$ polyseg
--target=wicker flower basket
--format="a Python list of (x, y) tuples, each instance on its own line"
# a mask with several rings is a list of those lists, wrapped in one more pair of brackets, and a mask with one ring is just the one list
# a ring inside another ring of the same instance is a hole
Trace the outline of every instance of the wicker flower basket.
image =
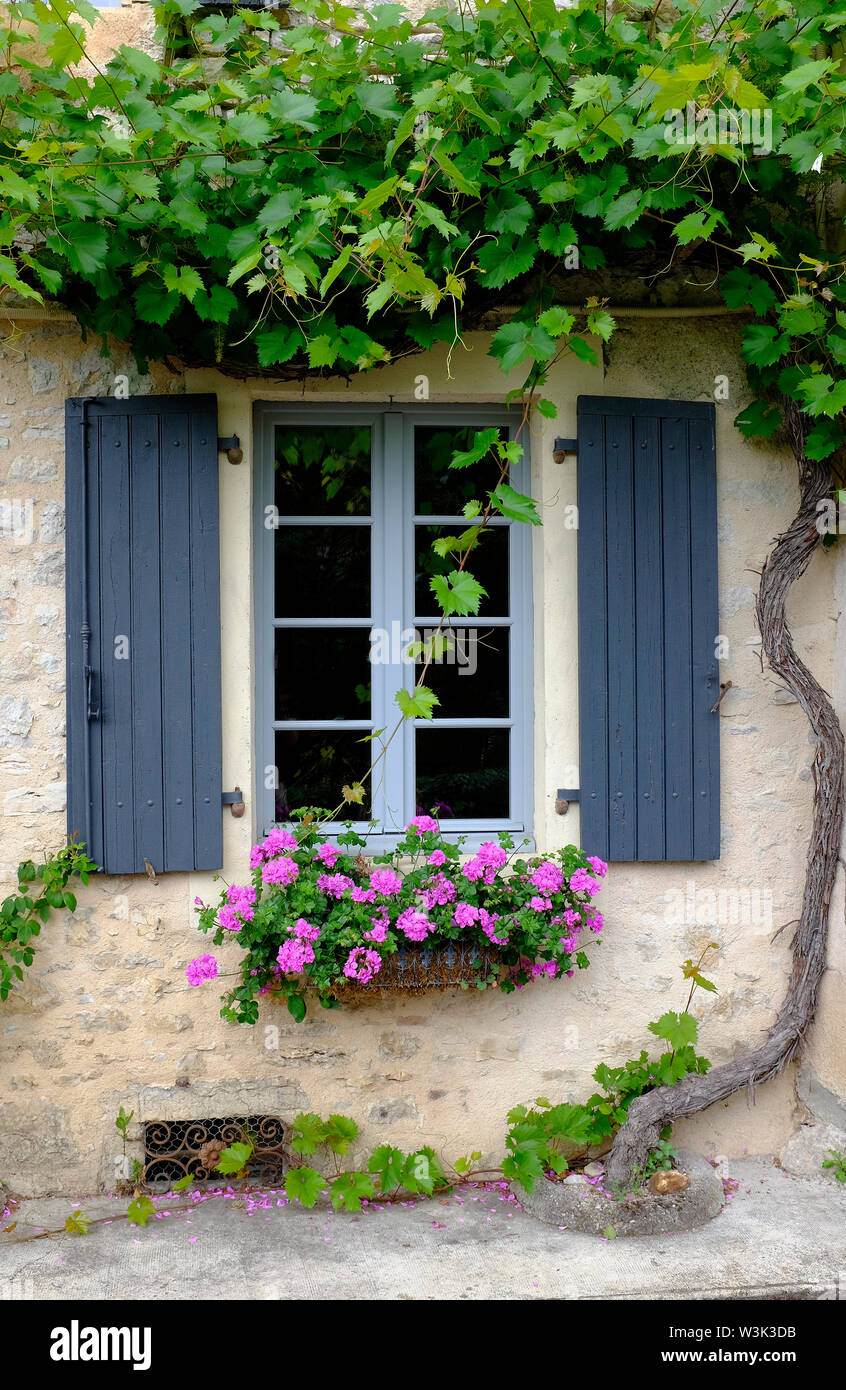
[(462, 943), (447, 943), (431, 948), (412, 945), (401, 947), (393, 954), (384, 958), (378, 974), (366, 984), (354, 981), (345, 984), (336, 991), (340, 995), (389, 991), (413, 992), (426, 989), (441, 989), (458, 986), (465, 982), (472, 985), (478, 973), (484, 976), (497, 972), (502, 957), (495, 950)]

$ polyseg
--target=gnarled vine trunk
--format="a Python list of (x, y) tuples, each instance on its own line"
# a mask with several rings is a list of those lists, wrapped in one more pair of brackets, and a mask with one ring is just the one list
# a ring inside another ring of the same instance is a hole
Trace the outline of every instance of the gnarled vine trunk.
[(669, 1123), (698, 1112), (745, 1087), (751, 1089), (774, 1076), (794, 1057), (813, 1019), (826, 958), (829, 907), (837, 869), (843, 814), (844, 739), (838, 718), (825, 691), (795, 651), (785, 612), (790, 587), (804, 572), (819, 541), (817, 503), (830, 495), (831, 478), (829, 466), (806, 459), (804, 451), (804, 426), (798, 409), (787, 401), (784, 414), (799, 469), (800, 507), (789, 528), (780, 536), (762, 571), (756, 608), (764, 652), (769, 665), (801, 704), (817, 741), (813, 767), (815, 793), (801, 916), (792, 943), (792, 969), (785, 997), (775, 1021), (762, 1044), (704, 1075), (691, 1075), (673, 1087), (662, 1087), (632, 1101), (627, 1120), (616, 1136), (607, 1166), (609, 1180), (625, 1182), (656, 1145), (661, 1130)]

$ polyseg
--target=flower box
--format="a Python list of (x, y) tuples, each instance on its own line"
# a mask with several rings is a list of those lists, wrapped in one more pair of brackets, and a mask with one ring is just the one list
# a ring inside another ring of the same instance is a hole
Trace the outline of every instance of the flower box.
[[(590, 964), (579, 935), (596, 936), (604, 922), (591, 899), (600, 889), (607, 865), (572, 845), (549, 856), (520, 857), (520, 849), (505, 832), (465, 855), (462, 836), (450, 843), (432, 816), (415, 816), (392, 854), (368, 860), (365, 839), (351, 827), (330, 844), (315, 813), (291, 827), (276, 827), (251, 851), (249, 884), (228, 884), (216, 906), (196, 900), (201, 930), (213, 932), (215, 944), (236, 939), (245, 952), (238, 985), (228, 991), (220, 1014), (233, 1022), (256, 1023), (260, 996), (283, 998), (296, 1021), (305, 1018), (307, 990), (326, 1008), (387, 991), (496, 986), (505, 995), (543, 975), (556, 980)], [(208, 953), (191, 962), (185, 975), (193, 986), (218, 977), (218, 960)]]

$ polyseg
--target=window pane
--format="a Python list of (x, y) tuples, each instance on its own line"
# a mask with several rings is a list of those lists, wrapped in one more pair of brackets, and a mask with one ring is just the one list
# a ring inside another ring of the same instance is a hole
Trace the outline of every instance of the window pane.
[[(498, 526), (484, 532), (467, 558), (465, 570), (475, 577), (487, 592), (480, 602), (479, 614), (490, 617), (505, 617), (509, 615), (508, 555), (509, 541), (509, 527)], [(415, 614), (426, 617), (438, 613), (440, 607), (430, 588), (430, 581), (433, 576), (446, 574), (457, 568), (458, 556), (439, 557), (431, 548), (434, 540), (442, 536), (463, 534), (459, 529), (435, 526), (417, 526), (416, 531), (415, 600)]]
[[(277, 731), (275, 738), (278, 785), (275, 794), (275, 819), (286, 819), (292, 810), (305, 806), (314, 805), (333, 811), (342, 801), (342, 787), (361, 779), (369, 769), (372, 744), (360, 741), (367, 736), (357, 731), (343, 732)], [(345, 808), (339, 819), (366, 820), (370, 818), (369, 793), (365, 804), (360, 806), (352, 804)]]
[(509, 817), (509, 730), (468, 729), (448, 730), (432, 728), (416, 730), (416, 814), (436, 814), (439, 818), (504, 819)]
[(275, 719), (279, 720), (342, 719), (366, 719), (370, 717), (371, 681), (369, 629), (276, 629)]
[[(449, 466), (454, 453), (469, 451), (476, 435), (486, 426), (455, 427), (433, 426), (415, 426), (415, 514), (461, 515), (465, 502), (474, 499), (486, 501), (485, 494), (494, 489), (499, 480), (500, 467), (493, 452), (489, 452), (477, 463), (466, 468), (453, 470)], [(504, 426), (499, 432), (501, 439), (507, 439), (508, 431)]]
[(280, 515), (367, 515), (370, 511), (371, 466), (371, 426), (297, 426), (277, 426), (275, 434), (275, 503)]
[(281, 527), (275, 531), (275, 617), (370, 617), (370, 526), (360, 526), (315, 526)]
[[(443, 636), (450, 642), (450, 648), (429, 665), (424, 682), (437, 696), (440, 702), (434, 711), (435, 717), (476, 718), (501, 718), (509, 716), (509, 630), (501, 628), (488, 629), (462, 627), (460, 619), (453, 619), (453, 627), (444, 629)], [(435, 629), (419, 628), (419, 639), (425, 642)], [(423, 662), (416, 667), (415, 678), (419, 677)]]

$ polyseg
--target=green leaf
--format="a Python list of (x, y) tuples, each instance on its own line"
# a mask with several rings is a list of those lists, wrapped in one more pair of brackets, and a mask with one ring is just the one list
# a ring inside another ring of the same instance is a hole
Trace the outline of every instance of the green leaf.
[(345, 1172), (330, 1183), (330, 1193), (332, 1205), (335, 1210), (343, 1209), (352, 1212), (361, 1211), (361, 1200), (365, 1198), (369, 1199), (375, 1197), (375, 1190), (372, 1178), (368, 1173), (358, 1172)]
[(412, 694), (405, 690), (398, 690), (394, 698), (397, 705), (405, 718), (417, 718), (431, 719), (434, 706), (439, 705), (440, 701), (433, 691), (424, 686), (417, 686)]
[(473, 445), (467, 451), (454, 453), (449, 466), (453, 469), (459, 469), (467, 467), (481, 460), (499, 439), (499, 431), (496, 427), (475, 433)]
[(776, 301), (776, 296), (772, 286), (760, 276), (741, 268), (737, 267), (721, 278), (720, 287), (728, 308), (739, 308), (749, 304), (761, 317), (772, 308)]
[(141, 1227), (146, 1227), (149, 1218), (155, 1214), (155, 1205), (147, 1195), (141, 1195), (133, 1200), (129, 1205), (127, 1214), (129, 1223)]
[(304, 1208), (311, 1208), (315, 1205), (319, 1195), (327, 1187), (327, 1180), (313, 1168), (306, 1166), (290, 1168), (285, 1178), (285, 1190), (288, 1197), (293, 1201), (298, 1201)]
[(189, 267), (182, 267), (178, 269), (174, 266), (165, 266), (163, 272), (163, 281), (168, 290), (180, 294), (192, 301), (198, 292), (204, 290), (203, 280), (196, 269)]
[(446, 576), (435, 576), (430, 581), (430, 588), (436, 599), (442, 612), (447, 616), (454, 614), (463, 616), (478, 614), (481, 598), (487, 596), (487, 592), (475, 577), (466, 571), (453, 570)]
[(412, 1192), (419, 1190), (431, 1195), (435, 1186), (445, 1180), (445, 1172), (431, 1147), (424, 1147), (407, 1157), (403, 1169), (402, 1185)]
[(585, 361), (592, 365), (597, 365), (597, 356), (595, 350), (579, 336), (575, 336), (568, 339), (567, 346), (581, 361)]
[(811, 84), (818, 84), (821, 78), (833, 70), (837, 61), (829, 57), (803, 64), (782, 76), (779, 84), (787, 91), (793, 93), (802, 91)]
[(258, 266), (262, 258), (262, 248), (257, 242), (253, 242), (243, 255), (242, 254), (229, 271), (226, 283), (230, 287), (238, 280)]
[(288, 1011), (296, 1023), (301, 1023), (306, 1016), (307, 1008), (305, 1000), (301, 994), (295, 993), (290, 993), (287, 998), (287, 1007)]
[(445, 153), (441, 147), (436, 147), (432, 152), (432, 156), (449, 180), (459, 192), (471, 196), (477, 196), (480, 190), (478, 183), (465, 176)]
[(97, 223), (77, 222), (70, 221), (62, 226), (62, 235), (48, 238), (49, 245), (62, 250), (72, 268), (81, 274), (90, 276), (105, 266), (109, 248), (109, 242), (105, 229)]
[(224, 1175), (237, 1175), (243, 1172), (253, 1152), (253, 1144), (246, 1142), (235, 1142), (223, 1150), (215, 1166), (216, 1171)]
[(553, 306), (540, 315), (539, 324), (554, 339), (570, 332), (574, 321), (574, 316), (561, 306)]
[(297, 126), (312, 133), (318, 130), (318, 125), (313, 119), (318, 109), (318, 101), (309, 94), (288, 88), (278, 91), (272, 92), (268, 107), (270, 114), (282, 123)]
[(846, 378), (835, 382), (832, 377), (824, 373), (819, 373), (805, 379), (797, 384), (797, 392), (802, 396), (806, 412), (812, 416), (824, 415), (830, 417), (839, 416), (846, 408)]
[(192, 302), (194, 309), (201, 319), (219, 323), (227, 322), (233, 311), (237, 308), (238, 300), (232, 291), (221, 285), (213, 285), (208, 292), (201, 291), (196, 294)]
[(194, 1180), (194, 1175), (189, 1173), (182, 1178), (173, 1183), (173, 1191), (180, 1192), (188, 1190), (191, 1186)]
[(72, 1214), (66, 1218), (65, 1225), (65, 1229), (68, 1234), (80, 1236), (79, 1235), (87, 1235), (90, 1222), (90, 1218), (80, 1210), (75, 1210)]
[[(494, 505), (500, 513), (509, 519), (534, 525), (541, 525), (541, 520), (537, 512), (535, 500), (517, 491), (508, 484), (502, 482), (494, 491), (489, 494)], [(477, 613), (478, 607), (472, 611)]]
[(604, 341), (608, 341), (617, 325), (615, 319), (605, 310), (595, 310), (588, 314), (587, 324), (589, 332), (598, 336)]
[(279, 323), (270, 328), (262, 330), (257, 336), (256, 340), (258, 360), (261, 366), (266, 367), (284, 363), (291, 359), (304, 344), (303, 336), (299, 329), (288, 324)]
[(675, 236), (681, 245), (685, 245), (697, 239), (707, 239), (717, 224), (718, 218), (714, 212), (707, 212), (703, 210), (697, 210), (684, 217), (675, 227)]
[(41, 201), (33, 180), (28, 181), (9, 168), (0, 168), (0, 190), (6, 199), (24, 203), (34, 211), (38, 208)]
[(325, 1141), (326, 1135), (326, 1124), (315, 1112), (299, 1113), (294, 1119), (292, 1127), (294, 1137), (291, 1143), (291, 1147), (294, 1152), (306, 1154), (315, 1153), (319, 1145)]
[(779, 409), (760, 400), (755, 400), (735, 417), (734, 423), (745, 437), (760, 436), (766, 438), (771, 438), (781, 425), (781, 413)]
[(128, 1115), (121, 1104), (119, 1108), (119, 1113), (115, 1120), (115, 1125), (118, 1130), (125, 1138), (129, 1124), (134, 1116), (134, 1110), (130, 1111)]
[(752, 233), (752, 240), (741, 245), (738, 249), (743, 255), (745, 261), (754, 260), (766, 262), (772, 259), (777, 253), (776, 245), (758, 233)]
[(327, 334), (321, 334), (309, 340), (307, 349), (310, 367), (332, 367), (338, 358), (340, 351), (340, 346), (337, 340), (332, 338)]
[(494, 334), (489, 351), (491, 355), (499, 360), (502, 371), (508, 372), (527, 357), (531, 357), (536, 361), (544, 363), (555, 355), (555, 341), (541, 323), (535, 325), (521, 321), (513, 321), (504, 325)]
[(142, 322), (148, 322), (163, 326), (173, 315), (179, 306), (179, 297), (177, 293), (163, 292), (160, 286), (150, 284), (140, 286), (135, 295), (135, 304), (138, 317)]
[(841, 426), (837, 422), (821, 417), (806, 437), (804, 451), (807, 457), (813, 460), (824, 460), (843, 445), (843, 435)]
[(698, 1026), (696, 1020), (690, 1015), (685, 1012), (678, 1014), (668, 1010), (657, 1022), (650, 1022), (648, 1026), (650, 1031), (658, 1037), (669, 1042), (674, 1049), (679, 1049), (696, 1042), (698, 1033)]
[(790, 338), (785, 334), (779, 334), (774, 326), (767, 324), (751, 324), (743, 330), (741, 351), (746, 360), (758, 367), (769, 366), (778, 361), (790, 348)]
[(371, 1173), (378, 1175), (380, 1192), (387, 1193), (393, 1191), (402, 1184), (405, 1157), (399, 1149), (388, 1145), (382, 1145), (373, 1151), (368, 1162), (368, 1168)]
[(349, 1117), (338, 1114), (331, 1114), (327, 1122), (326, 1129), (326, 1141), (330, 1149), (335, 1153), (342, 1154), (347, 1152), (350, 1144), (358, 1135), (358, 1124)]

